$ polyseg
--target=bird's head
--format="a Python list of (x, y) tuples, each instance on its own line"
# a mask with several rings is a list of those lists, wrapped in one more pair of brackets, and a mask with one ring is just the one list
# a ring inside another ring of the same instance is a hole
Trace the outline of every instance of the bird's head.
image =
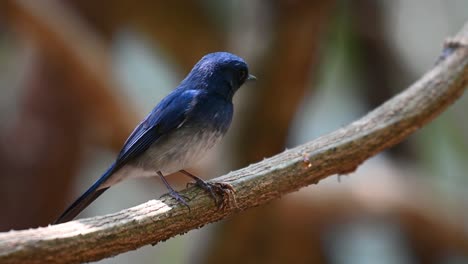
[(182, 83), (182, 86), (191, 89), (204, 89), (210, 92), (214, 92), (230, 100), (234, 94), (245, 82), (257, 79), (254, 76), (249, 74), (248, 67), (245, 61), (241, 58), (233, 54), (226, 52), (214, 52), (206, 55), (194, 66), (192, 70)]

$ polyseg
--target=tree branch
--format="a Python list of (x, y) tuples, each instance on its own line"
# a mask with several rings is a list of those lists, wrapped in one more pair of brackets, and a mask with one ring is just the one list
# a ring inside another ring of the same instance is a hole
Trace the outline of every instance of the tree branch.
[(190, 204), (191, 212), (168, 198), (160, 200), (151, 200), (141, 205), (108, 215), (73, 221), (55, 226), (19, 231), (12, 231), (0, 234), (0, 263), (70, 263), (97, 260), (141, 247), (148, 244), (155, 244), (174, 236), (235, 214), (245, 209), (263, 204), (334, 174), (345, 174), (354, 171), (362, 162), (386, 148), (393, 146), (430, 121), (454, 101), (461, 96), (468, 83), (468, 22), (461, 31), (453, 40), (446, 43), (443, 53), (435, 66), (413, 85), (362, 118), (345, 127), (305, 144), (239, 170), (213, 180), (213, 182), (229, 183), (235, 191), (235, 203), (222, 210), (218, 210), (208, 195), (196, 188), (188, 188), (181, 193), (191, 198)]

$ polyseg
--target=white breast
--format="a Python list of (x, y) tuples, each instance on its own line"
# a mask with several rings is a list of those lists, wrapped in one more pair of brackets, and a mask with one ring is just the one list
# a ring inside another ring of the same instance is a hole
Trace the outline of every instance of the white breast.
[(172, 148), (158, 148), (158, 144), (155, 144), (156, 146), (149, 148), (151, 159), (157, 163), (160, 171), (165, 175), (173, 173), (185, 168), (193, 166), (204, 157), (207, 152), (216, 144), (219, 142), (222, 137), (221, 133), (213, 131), (187, 135), (182, 130), (177, 140), (177, 135), (170, 139), (167, 146), (172, 145)]
[(152, 144), (143, 154), (122, 167), (109, 178), (102, 187), (108, 187), (117, 183), (124, 179), (133, 178), (157, 176), (157, 172), (160, 171), (166, 176), (194, 165), (203, 158), (206, 153), (222, 138), (223, 134), (218, 131), (200, 131), (194, 134), (192, 129), (188, 129), (180, 128), (169, 136), (161, 139)]

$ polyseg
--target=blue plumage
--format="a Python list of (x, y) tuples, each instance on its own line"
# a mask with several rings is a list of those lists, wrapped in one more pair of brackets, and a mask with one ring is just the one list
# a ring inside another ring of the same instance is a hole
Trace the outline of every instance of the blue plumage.
[[(111, 186), (126, 178), (165, 175), (180, 171), (192, 178), (203, 188), (212, 191), (207, 183), (183, 170), (197, 161), (222, 138), (229, 128), (232, 119), (233, 111), (232, 97), (241, 85), (248, 81), (256, 78), (248, 74), (247, 64), (239, 57), (226, 52), (216, 52), (204, 56), (174, 91), (164, 98), (134, 130), (125, 143), (116, 160), (106, 172), (54, 222), (59, 223), (71, 220), (83, 210), (100, 195)], [(185, 200), (176, 193), (167, 183), (162, 176), (163, 181), (169, 189), (172, 196), (186, 205)]]

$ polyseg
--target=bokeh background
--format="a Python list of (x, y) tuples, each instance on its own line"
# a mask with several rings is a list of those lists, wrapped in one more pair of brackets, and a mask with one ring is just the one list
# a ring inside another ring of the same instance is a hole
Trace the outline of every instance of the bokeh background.
[[(117, 0), (113, 1), (71, 0), (1, 0), (0, 6), (0, 231), (48, 225), (65, 207), (94, 182), (112, 161), (132, 129), (185, 75), (204, 54), (221, 50), (230, 51), (246, 59), (258, 81), (241, 89), (236, 95), (234, 123), (223, 143), (191, 171), (205, 178), (214, 177), (273, 155), (343, 126), (363, 115), (412, 83), (434, 64), (446, 38), (455, 34), (468, 18), (468, 2), (464, 0), (420, 0), (404, 1), (350, 0), (198, 1)], [(153, 246), (149, 246), (105, 260), (100, 263), (468, 263), (467, 203), (468, 199), (468, 125), (466, 118), (468, 100), (466, 95), (437, 119), (401, 144), (369, 160), (348, 176), (332, 177), (260, 208), (249, 210), (231, 218)], [(157, 178), (125, 181), (112, 188), (91, 205), (80, 217), (111, 213), (158, 197), (167, 191)], [(168, 178), (178, 189), (185, 186), (186, 178), (174, 175)]]

